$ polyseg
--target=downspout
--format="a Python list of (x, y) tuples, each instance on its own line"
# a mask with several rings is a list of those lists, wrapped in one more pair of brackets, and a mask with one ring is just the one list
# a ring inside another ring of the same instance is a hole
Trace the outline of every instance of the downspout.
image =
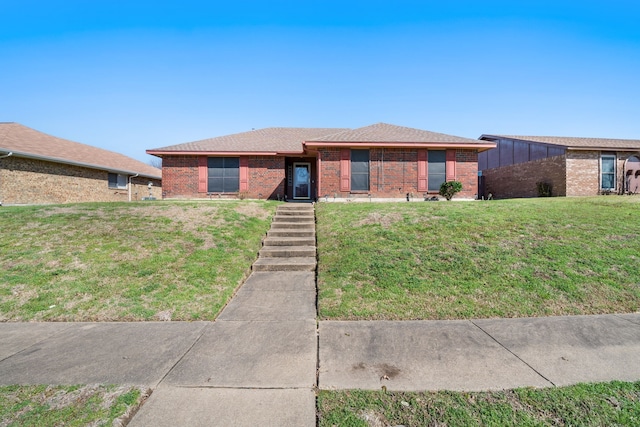
[(140, 175), (137, 173), (134, 175), (129, 177), (128, 194), (128, 201), (131, 202), (131, 182), (132, 178), (138, 177)]

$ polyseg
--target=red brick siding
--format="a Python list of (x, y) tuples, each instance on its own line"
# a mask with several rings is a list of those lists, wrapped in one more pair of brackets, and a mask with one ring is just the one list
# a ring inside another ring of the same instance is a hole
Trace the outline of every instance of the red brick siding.
[(552, 185), (552, 196), (565, 196), (567, 184), (567, 169), (565, 165), (565, 155), (562, 155), (528, 162), (484, 170), (482, 175), (485, 177), (486, 193), (492, 193), (495, 198), (509, 198), (538, 197), (536, 182), (545, 182)]
[(462, 191), (455, 196), (462, 198), (476, 198), (478, 191), (478, 154), (477, 150), (470, 150), (456, 149), (456, 180), (462, 182)]
[(248, 198), (277, 199), (278, 195), (284, 198), (285, 190), (285, 157), (279, 156), (249, 156), (248, 161), (249, 174), (248, 183)]
[[(0, 159), (0, 202), (6, 205), (15, 204), (39, 204), (62, 203), (127, 201), (129, 196), (129, 189), (114, 189), (108, 188), (108, 171), (93, 169), (70, 165), (33, 159), (27, 159), (14, 156)], [(151, 190), (153, 197), (160, 198), (162, 189), (160, 180), (137, 177), (131, 180), (132, 185), (131, 192), (132, 200), (138, 200), (149, 195), (148, 182), (154, 183)]]
[[(247, 156), (248, 172), (248, 177), (246, 197), (251, 198), (268, 198), (275, 199), (279, 194), (284, 197), (285, 175), (284, 156)], [(206, 192), (198, 192), (198, 156), (165, 156), (163, 160), (163, 166), (164, 198), (208, 198), (211, 196)], [(222, 196), (229, 197), (238, 197), (236, 193)]]
[[(417, 197), (421, 196), (423, 192), (418, 192), (418, 149), (371, 148), (370, 153), (370, 193), (373, 197), (390, 198), (400, 198), (405, 197), (407, 193), (412, 193)], [(319, 148), (322, 162), (320, 197), (329, 196), (347, 197), (351, 193), (344, 191), (340, 191), (340, 148)], [(477, 193), (477, 150), (456, 150), (455, 154), (456, 166), (456, 179), (462, 182), (464, 190), (457, 196), (463, 198), (474, 198)]]
[(207, 197), (207, 193), (199, 193), (198, 190), (199, 177), (198, 172), (198, 156), (165, 156), (162, 161), (163, 195), (166, 198), (190, 198)]

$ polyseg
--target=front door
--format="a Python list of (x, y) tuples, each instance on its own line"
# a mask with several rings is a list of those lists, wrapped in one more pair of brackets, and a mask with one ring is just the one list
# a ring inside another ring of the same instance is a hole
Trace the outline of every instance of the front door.
[(310, 178), (311, 172), (310, 163), (294, 163), (293, 172), (293, 199), (310, 199)]

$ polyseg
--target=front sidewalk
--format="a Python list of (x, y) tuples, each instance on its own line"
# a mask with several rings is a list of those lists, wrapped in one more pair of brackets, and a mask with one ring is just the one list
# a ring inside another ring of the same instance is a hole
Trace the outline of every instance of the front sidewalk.
[[(249, 280), (248, 285), (227, 308), (228, 313), (215, 322), (61, 323), (0, 323), (0, 384), (51, 384), (106, 383), (147, 385), (155, 391), (130, 425), (172, 425), (188, 420), (191, 425), (223, 425), (233, 419), (237, 425), (315, 425), (316, 330), (313, 309), (299, 310), (295, 316), (306, 318), (295, 321), (255, 287)], [(383, 385), (389, 390), (484, 390), (531, 386), (539, 387), (611, 380), (636, 381), (640, 379), (640, 314), (447, 321), (319, 321), (319, 387), (323, 389), (380, 389)], [(274, 293), (280, 293), (281, 308), (314, 304), (313, 273), (309, 272), (261, 273), (263, 283), (283, 283)]]

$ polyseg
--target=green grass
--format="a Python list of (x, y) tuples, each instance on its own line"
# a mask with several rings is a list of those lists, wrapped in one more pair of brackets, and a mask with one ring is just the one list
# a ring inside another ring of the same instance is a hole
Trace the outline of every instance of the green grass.
[(32, 426), (36, 427), (47, 426), (112, 426), (115, 419), (125, 421), (133, 415), (147, 395), (147, 390), (135, 387), (121, 387), (105, 385), (71, 386), (4, 386), (0, 387), (0, 426)]
[(640, 307), (640, 199), (636, 197), (603, 196), (595, 198), (555, 198), (508, 200), (485, 202), (396, 203), (392, 204), (360, 203), (319, 203), (317, 209), (319, 315), (323, 319), (452, 319), (636, 312)]
[(126, 321), (149, 320), (213, 320), (249, 272), (276, 208), (276, 202), (238, 201), (203, 202), (112, 203), (0, 208), (1, 237), (0, 242), (0, 321)]
[(318, 398), (318, 418), (320, 427), (339, 426), (351, 427), (390, 426), (398, 425), (411, 426), (634, 426), (640, 425), (640, 383), (611, 382), (595, 384), (580, 384), (566, 387), (539, 389), (525, 388), (494, 392), (422, 392), (418, 393), (373, 391), (320, 391)]

